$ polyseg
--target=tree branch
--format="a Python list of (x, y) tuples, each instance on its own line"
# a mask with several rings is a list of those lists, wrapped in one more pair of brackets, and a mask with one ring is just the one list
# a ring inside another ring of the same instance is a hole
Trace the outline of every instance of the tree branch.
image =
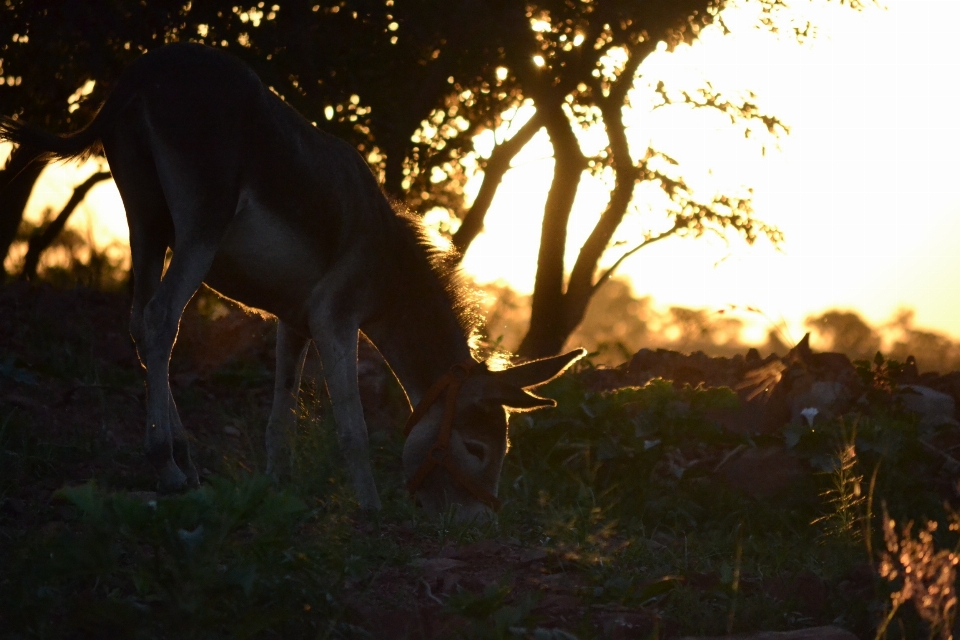
[(483, 182), (472, 207), (466, 214), (460, 227), (451, 240), (461, 257), (483, 228), (484, 219), (499, 186), (513, 159), (544, 125), (542, 113), (538, 110), (512, 137), (495, 146), (485, 166)]
[(48, 248), (64, 228), (69, 217), (85, 197), (91, 188), (100, 182), (111, 177), (110, 171), (97, 171), (75, 188), (71, 197), (65, 206), (53, 221), (41, 232), (35, 232), (29, 241), (24, 264), (20, 277), (32, 281), (36, 276), (41, 253)]
[(628, 59), (622, 72), (615, 83), (610, 87), (608, 96), (603, 98), (599, 79), (595, 78), (591, 82), (602, 115), (609, 142), (611, 165), (615, 173), (615, 185), (606, 208), (581, 249), (571, 272), (565, 298), (564, 310), (567, 327), (572, 331), (582, 320), (590, 300), (598, 285), (594, 285), (593, 280), (598, 264), (625, 215), (633, 196), (635, 186), (640, 175), (639, 167), (634, 164), (630, 151), (623, 120), (623, 105), (628, 91), (641, 62), (655, 48), (648, 43), (627, 47)]
[(0, 172), (0, 283), (7, 275), (3, 267), (3, 263), (15, 238), (23, 217), (23, 212), (32, 191), (46, 163), (34, 161), (36, 154), (22, 146), (17, 146), (11, 153), (4, 168)]
[(641, 243), (628, 251), (624, 254), (610, 267), (599, 277), (596, 283), (593, 287), (594, 291), (604, 284), (614, 273), (619, 266), (629, 257), (641, 249), (676, 233), (683, 227), (679, 222), (666, 231), (646, 239)]

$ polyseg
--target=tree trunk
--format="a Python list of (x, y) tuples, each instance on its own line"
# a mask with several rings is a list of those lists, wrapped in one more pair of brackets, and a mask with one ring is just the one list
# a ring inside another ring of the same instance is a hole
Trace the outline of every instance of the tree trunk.
[[(640, 172), (631, 155), (623, 119), (623, 110), (628, 90), (633, 85), (634, 77), (643, 58), (655, 49), (647, 42), (628, 48), (629, 58), (620, 76), (610, 89), (607, 97), (598, 100), (609, 145), (608, 147), (615, 176), (615, 185), (606, 208), (597, 224), (585, 242), (572, 269), (565, 298), (564, 320), (571, 334), (582, 321), (588, 305), (597, 289), (613, 274), (611, 269), (598, 279), (595, 274), (600, 260), (606, 251), (630, 204)], [(603, 94), (600, 84), (596, 82), (593, 89), (599, 97)]]
[[(565, 233), (548, 235), (546, 230), (550, 209), (549, 198), (544, 224), (534, 301), (530, 328), (519, 349), (520, 355), (535, 357), (552, 355), (560, 351), (570, 335), (582, 321), (594, 293), (613, 272), (612, 268), (596, 279), (597, 266), (625, 215), (632, 198), (639, 171), (630, 154), (622, 112), (626, 97), (640, 63), (655, 48), (647, 42), (628, 48), (629, 58), (619, 78), (610, 88), (607, 96), (598, 99), (609, 143), (609, 149), (616, 182), (609, 201), (597, 224), (585, 242), (572, 269), (566, 291), (563, 291), (563, 254), (566, 239), (565, 231), (579, 179), (572, 176), (573, 156), (568, 159), (571, 169), (561, 170), (559, 163), (560, 153), (551, 130), (551, 137), (558, 162), (551, 191), (557, 187), (562, 171), (567, 175), (565, 189), (573, 190), (563, 198), (568, 207), (562, 221)], [(546, 292), (541, 295), (540, 316), (536, 315), (538, 293), (541, 289), (540, 275), (545, 254), (553, 255), (551, 279), (545, 281)], [(593, 81), (593, 88), (598, 97), (605, 93), (598, 81)], [(563, 139), (567, 141), (573, 135), (567, 120)], [(587, 166), (577, 145), (581, 172)], [(562, 153), (572, 154), (568, 141)], [(561, 223), (559, 214), (555, 223)], [(555, 246), (546, 247), (548, 242)]]
[(4, 168), (0, 173), (0, 280), (5, 279), (6, 273), (2, 265), (14, 240), (23, 218), (24, 210), (34, 187), (45, 165), (41, 162), (33, 162), (35, 155), (20, 147), (16, 147), (11, 154)]
[(537, 100), (538, 110), (543, 110), (546, 127), (554, 150), (555, 165), (553, 178), (545, 206), (532, 305), (530, 327), (518, 350), (520, 356), (533, 358), (556, 354), (562, 347), (569, 334), (564, 321), (564, 254), (569, 218), (582, 174), (587, 164), (567, 116), (562, 107), (562, 97), (545, 103)]
[(41, 253), (48, 248), (64, 228), (67, 221), (72, 213), (85, 197), (89, 190), (98, 183), (111, 177), (110, 172), (96, 172), (75, 188), (71, 198), (55, 219), (41, 232), (37, 232), (30, 238), (21, 277), (29, 280), (36, 277)]

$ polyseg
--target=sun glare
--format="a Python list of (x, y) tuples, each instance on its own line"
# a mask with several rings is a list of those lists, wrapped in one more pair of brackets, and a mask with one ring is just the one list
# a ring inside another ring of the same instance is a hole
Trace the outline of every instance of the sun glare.
[[(621, 273), (630, 278), (638, 295), (652, 295), (659, 304), (718, 309), (731, 305), (760, 307), (776, 323), (785, 318), (795, 339), (803, 335), (805, 317), (832, 307), (858, 310), (872, 323), (887, 321), (902, 305), (917, 309), (917, 323), (960, 337), (960, 304), (942, 290), (938, 274), (960, 273), (960, 257), (951, 246), (960, 231), (960, 196), (950, 189), (960, 164), (944, 152), (960, 145), (960, 132), (950, 106), (957, 102), (953, 79), (960, 70), (960, 55), (943, 39), (922, 39), (897, 47), (902, 32), (921, 33), (932, 18), (948, 22), (960, 18), (960, 3), (894, 1), (887, 11), (869, 7), (861, 12), (814, 2), (804, 16), (820, 26), (818, 38), (800, 43), (784, 34), (775, 36), (747, 26), (750, 14), (728, 16), (736, 34), (724, 37), (717, 28), (704, 29), (698, 42), (669, 53), (662, 47), (643, 64), (643, 73), (630, 97), (629, 140), (635, 157), (651, 144), (681, 161), (684, 178), (701, 190), (750, 186), (758, 218), (777, 225), (787, 234), (783, 253), (761, 243), (751, 248), (709, 236), (700, 240), (674, 239), (643, 250), (624, 263)], [(482, 281), (505, 281), (524, 293), (532, 290), (543, 205), (553, 172), (549, 139), (541, 132), (514, 161), (486, 218), (485, 231), (466, 254), (464, 267)], [(792, 133), (774, 141), (758, 135), (748, 138), (725, 115), (683, 105), (653, 110), (653, 95), (642, 87), (661, 79), (677, 91), (697, 88), (707, 79), (720, 92), (757, 94), (752, 100), (783, 119)], [(609, 191), (601, 180), (585, 172), (571, 222), (566, 257), (568, 268), (605, 204)], [(640, 189), (635, 213), (628, 215), (616, 239), (629, 245), (664, 217)], [(771, 322), (762, 318), (747, 330), (762, 341)], [(489, 132), (476, 140), (479, 154), (489, 153), (495, 139)], [(603, 135), (587, 133), (580, 138), (585, 148), (603, 144)], [(608, 263), (620, 254), (614, 247), (607, 257)]]

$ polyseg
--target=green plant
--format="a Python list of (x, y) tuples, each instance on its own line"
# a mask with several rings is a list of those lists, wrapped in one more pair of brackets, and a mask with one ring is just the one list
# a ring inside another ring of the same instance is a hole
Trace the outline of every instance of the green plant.
[(865, 508), (867, 499), (862, 488), (864, 477), (856, 472), (859, 467), (856, 446), (857, 425), (856, 421), (848, 431), (841, 419), (840, 424), (840, 436), (838, 441), (833, 471), (828, 473), (831, 486), (819, 495), (825, 500), (828, 509), (827, 513), (814, 519), (812, 524), (821, 526), (825, 537), (851, 542), (863, 541), (863, 525), (866, 517)]
[[(470, 624), (465, 630), (465, 636), (479, 640), (497, 640), (526, 635), (528, 626), (536, 626), (531, 624), (530, 614), (536, 599), (529, 597), (511, 598), (512, 590), (510, 584), (489, 584), (480, 595), (465, 590), (451, 595), (447, 600), (446, 609), (448, 613), (466, 618)], [(552, 630), (540, 629), (532, 629), (533, 637), (559, 638), (558, 639), (576, 638), (570, 634), (563, 636), (550, 635)]]
[[(30, 585), (8, 623), (31, 635), (41, 632), (41, 628), (82, 630), (88, 634), (117, 637), (161, 637), (172, 632), (185, 637), (254, 637), (267, 629), (322, 628), (336, 614), (335, 585), (341, 579), (333, 565), (316, 549), (291, 547), (291, 535), (308, 514), (302, 500), (273, 490), (268, 478), (254, 477), (237, 483), (216, 479), (202, 489), (177, 497), (146, 501), (120, 494), (107, 493), (90, 484), (59, 491), (60, 497), (79, 511), (79, 527), (40, 544), (13, 571), (22, 586)], [(39, 615), (38, 607), (45, 608), (53, 615)]]

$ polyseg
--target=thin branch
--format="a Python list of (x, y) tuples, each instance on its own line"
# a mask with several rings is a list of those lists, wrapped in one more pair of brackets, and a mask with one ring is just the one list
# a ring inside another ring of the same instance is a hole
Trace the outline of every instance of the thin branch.
[(609, 268), (602, 274), (593, 287), (594, 292), (610, 278), (619, 266), (629, 257), (641, 249), (674, 234), (683, 227), (677, 222), (671, 229), (655, 236), (646, 239), (641, 243), (628, 251), (624, 254)]
[(98, 171), (93, 174), (82, 183), (76, 187), (70, 199), (62, 210), (52, 222), (41, 232), (35, 232), (29, 241), (23, 269), (20, 277), (26, 279), (32, 279), (36, 277), (41, 253), (48, 248), (64, 228), (69, 217), (85, 197), (91, 188), (100, 182), (111, 177), (110, 171)]
[(629, 57), (620, 76), (610, 85), (608, 98), (603, 97), (599, 79), (594, 78), (590, 81), (597, 103), (602, 115), (609, 144), (610, 165), (615, 175), (615, 184), (608, 203), (599, 220), (582, 246), (570, 275), (565, 302), (566, 322), (573, 327), (581, 322), (587, 305), (595, 289), (593, 279), (599, 262), (616, 230), (620, 225), (633, 198), (635, 186), (641, 174), (640, 167), (633, 162), (623, 120), (623, 108), (626, 95), (640, 64), (645, 57), (644, 52), (653, 48), (639, 44), (627, 49)]
[(495, 146), (485, 166), (483, 182), (472, 207), (465, 216), (461, 225), (452, 238), (453, 245), (462, 256), (482, 229), (485, 216), (491, 205), (496, 192), (505, 174), (509, 170), (512, 160), (543, 126), (544, 122), (542, 113), (539, 109), (512, 137)]

